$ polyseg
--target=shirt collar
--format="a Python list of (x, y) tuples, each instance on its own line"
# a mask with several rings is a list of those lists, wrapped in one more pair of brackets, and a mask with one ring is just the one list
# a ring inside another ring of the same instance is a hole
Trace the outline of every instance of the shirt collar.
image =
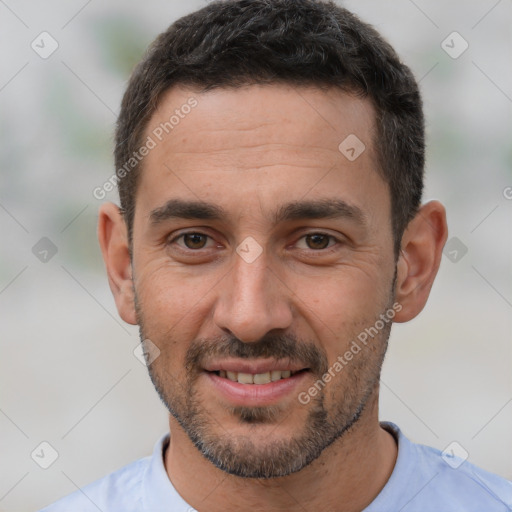
[[(191, 508), (179, 494), (171, 483), (164, 465), (164, 455), (170, 439), (169, 433), (165, 433), (155, 444), (151, 459), (143, 477), (142, 492), (142, 500), (144, 512), (153, 512), (168, 511), (171, 503), (175, 512), (191, 512)], [(390, 422), (381, 422), (381, 426), (394, 436), (398, 444), (398, 454), (394, 469), (387, 483), (371, 504), (363, 512), (370, 512), (382, 510), (381, 505), (385, 504), (388, 506), (396, 492), (397, 485), (401, 487), (405, 484), (403, 480), (412, 474), (412, 459), (411, 455), (412, 443), (403, 435), (398, 426)]]
[(170, 439), (168, 432), (159, 439), (155, 445), (151, 459), (143, 477), (142, 490), (142, 500), (144, 512), (152, 512), (169, 511), (171, 504), (173, 512), (191, 512), (191, 508), (178, 493), (172, 484), (168, 476), (164, 463), (164, 454)]

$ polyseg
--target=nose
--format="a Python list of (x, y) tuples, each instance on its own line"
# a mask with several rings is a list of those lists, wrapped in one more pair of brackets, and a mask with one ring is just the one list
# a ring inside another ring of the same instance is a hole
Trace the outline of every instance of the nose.
[(267, 266), (266, 259), (263, 254), (255, 261), (248, 263), (236, 255), (234, 264), (232, 269), (219, 284), (221, 288), (220, 295), (216, 303), (214, 314), (214, 323), (226, 333), (232, 334), (245, 343), (255, 342), (271, 331), (277, 329), (285, 329), (290, 327), (293, 315), (289, 299), (291, 293), (273, 271)]

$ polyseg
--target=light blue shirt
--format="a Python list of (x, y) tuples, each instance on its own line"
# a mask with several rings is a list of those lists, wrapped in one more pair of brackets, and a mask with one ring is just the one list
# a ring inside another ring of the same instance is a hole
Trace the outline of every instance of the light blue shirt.
[[(512, 512), (512, 483), (449, 454), (444, 455), (437, 449), (413, 443), (406, 438), (396, 425), (386, 422), (381, 425), (393, 433), (398, 440), (398, 457), (392, 474), (385, 486), (374, 500), (363, 512)], [(168, 442), (168, 433), (156, 443), (152, 456), (138, 460), (43, 509), (39, 512), (155, 512), (194, 512), (193, 508), (182, 499), (167, 476), (163, 460), (164, 449)]]

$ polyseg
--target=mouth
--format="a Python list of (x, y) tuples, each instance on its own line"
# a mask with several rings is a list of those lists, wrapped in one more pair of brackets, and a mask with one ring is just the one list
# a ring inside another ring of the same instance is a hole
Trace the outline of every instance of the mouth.
[(261, 385), (279, 381), (283, 379), (287, 379), (302, 372), (308, 371), (308, 368), (296, 371), (288, 370), (275, 370), (259, 373), (251, 373), (222, 370), (212, 372), (221, 378), (228, 379), (233, 382), (237, 382), (241, 384), (257, 385)]
[(310, 373), (310, 369), (275, 361), (237, 361), (233, 360), (209, 365), (204, 371), (216, 395), (234, 405), (245, 406), (262, 406), (278, 404), (288, 396), (292, 396), (297, 387)]

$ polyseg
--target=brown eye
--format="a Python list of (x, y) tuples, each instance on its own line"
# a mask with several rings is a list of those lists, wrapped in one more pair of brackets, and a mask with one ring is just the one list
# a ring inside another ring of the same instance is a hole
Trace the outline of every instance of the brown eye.
[(305, 236), (306, 240), (307, 247), (311, 249), (318, 250), (324, 249), (328, 247), (331, 237), (327, 235), (323, 234), (313, 234)]
[(182, 235), (183, 241), (186, 247), (190, 249), (200, 249), (204, 248), (207, 242), (207, 236), (199, 233), (190, 233)]

